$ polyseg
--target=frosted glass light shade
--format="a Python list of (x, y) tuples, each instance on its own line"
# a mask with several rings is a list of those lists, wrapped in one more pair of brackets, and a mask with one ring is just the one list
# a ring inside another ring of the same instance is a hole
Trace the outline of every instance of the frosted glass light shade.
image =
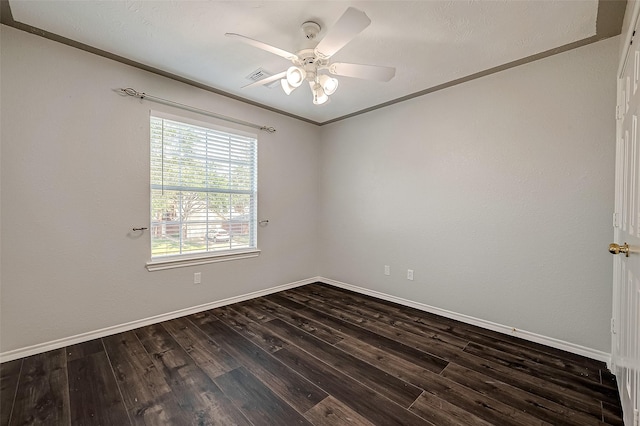
[(282, 88), (286, 95), (290, 95), (295, 89), (295, 87), (291, 86), (288, 82), (286, 78), (284, 78), (280, 80)]
[(321, 85), (317, 83), (310, 82), (310, 84), (313, 96), (313, 103), (317, 105), (325, 104), (324, 103), (328, 101), (328, 96), (324, 91)]
[(289, 85), (291, 85), (294, 89), (300, 86), (306, 77), (306, 73), (304, 69), (299, 67), (293, 66), (287, 70), (286, 79)]
[(319, 78), (319, 82), (323, 89), (325, 94), (330, 96), (331, 95), (337, 90), (338, 86), (338, 80), (327, 75), (322, 74)]

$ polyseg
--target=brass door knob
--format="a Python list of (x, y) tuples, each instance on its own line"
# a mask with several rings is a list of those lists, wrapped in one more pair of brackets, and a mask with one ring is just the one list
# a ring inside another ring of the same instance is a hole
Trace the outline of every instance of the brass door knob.
[(617, 254), (624, 253), (626, 257), (629, 257), (629, 247), (627, 243), (626, 242), (621, 246), (615, 243), (611, 243), (609, 246), (609, 252), (615, 255)]

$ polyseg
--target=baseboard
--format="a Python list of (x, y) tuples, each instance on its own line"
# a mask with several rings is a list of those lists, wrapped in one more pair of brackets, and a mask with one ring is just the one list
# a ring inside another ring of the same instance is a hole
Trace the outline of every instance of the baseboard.
[(610, 367), (611, 359), (611, 354), (554, 338), (527, 331), (454, 312), (417, 302), (369, 289), (322, 277), (318, 277), (318, 281), (337, 287), (349, 290), (374, 297), (435, 314), (469, 324), (501, 333), (569, 352), (607, 363)]
[(64, 347), (131, 330), (141, 327), (227, 305), (240, 302), (316, 282), (321, 282), (331, 285), (417, 309), (508, 335), (515, 336), (530, 341), (605, 362), (610, 368), (611, 362), (611, 355), (605, 352), (527, 331), (458, 313), (350, 284), (322, 277), (315, 277), (212, 302), (105, 328), (18, 349), (0, 353), (0, 363)]
[(321, 280), (318, 276), (313, 278), (307, 279), (273, 287), (225, 299), (191, 307), (122, 324), (108, 327), (93, 331), (17, 349), (0, 353), (0, 363), (9, 361), (68, 346), (111, 335), (132, 330), (141, 327), (177, 318), (211, 309), (259, 297), (319, 281)]

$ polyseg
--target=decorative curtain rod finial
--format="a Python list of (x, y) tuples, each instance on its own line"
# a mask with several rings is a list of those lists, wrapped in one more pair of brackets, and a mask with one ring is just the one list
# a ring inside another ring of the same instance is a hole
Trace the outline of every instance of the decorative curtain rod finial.
[(120, 92), (127, 95), (131, 96), (135, 96), (137, 97), (141, 95), (141, 94), (132, 88), (127, 88), (123, 89), (120, 89)]

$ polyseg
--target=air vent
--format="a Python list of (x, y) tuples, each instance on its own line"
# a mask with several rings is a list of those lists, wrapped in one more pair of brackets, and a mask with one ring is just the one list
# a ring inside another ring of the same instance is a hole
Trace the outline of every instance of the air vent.
[[(258, 68), (258, 69), (249, 74), (246, 78), (247, 79), (253, 82), (255, 82), (271, 76), (274, 74), (270, 73), (262, 68)], [(266, 85), (264, 86), (271, 88), (279, 86), (279, 80), (277, 80), (273, 82)]]

